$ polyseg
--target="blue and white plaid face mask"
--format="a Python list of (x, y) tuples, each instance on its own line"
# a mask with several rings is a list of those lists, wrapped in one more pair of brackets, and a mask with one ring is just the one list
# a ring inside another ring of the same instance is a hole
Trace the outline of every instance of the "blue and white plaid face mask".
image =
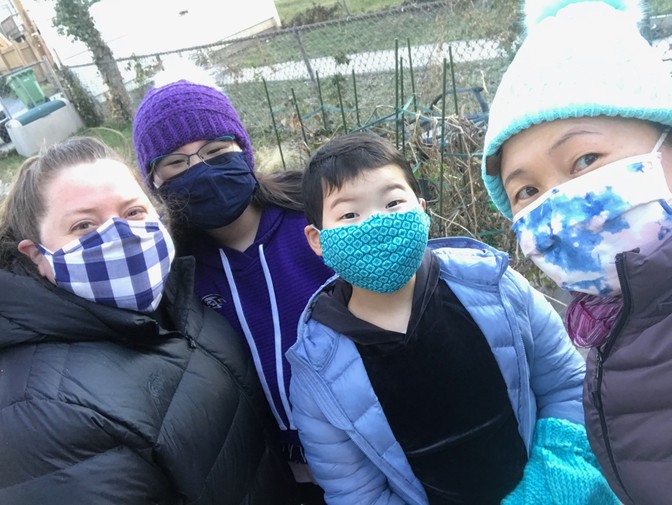
[(324, 262), (349, 283), (361, 288), (380, 293), (390, 293), (400, 289), (409, 282), (420, 266), (428, 241), (430, 218), (421, 207), (405, 212), (397, 212), (386, 214), (375, 214), (357, 225), (352, 225), (320, 230), (320, 238)]
[(38, 244), (38, 248), (51, 265), (57, 286), (85, 299), (98, 303), (141, 312), (152, 312), (158, 307), (175, 252), (174, 245), (170, 236), (158, 218), (154, 221), (128, 221), (116, 217), (110, 219), (94, 231), (53, 252)]

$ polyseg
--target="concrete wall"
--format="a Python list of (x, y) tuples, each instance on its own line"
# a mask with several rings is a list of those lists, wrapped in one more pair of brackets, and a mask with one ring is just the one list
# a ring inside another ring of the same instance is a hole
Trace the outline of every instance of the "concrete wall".
[[(92, 5), (90, 12), (99, 30), (117, 58), (123, 58), (210, 44), (231, 38), (249, 35), (258, 30), (281, 25), (273, 0), (245, 0), (243, 4), (238, 0), (101, 0)], [(45, 1), (24, 0), (30, 14), (39, 28), (48, 46), (55, 52), (62, 63), (69, 66), (91, 63), (92, 59), (84, 44), (59, 35), (51, 25), (54, 14)]]

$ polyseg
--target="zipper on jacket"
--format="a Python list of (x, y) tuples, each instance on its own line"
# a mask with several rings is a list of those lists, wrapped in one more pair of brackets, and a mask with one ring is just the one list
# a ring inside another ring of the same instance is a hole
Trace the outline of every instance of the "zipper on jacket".
[(195, 349), (198, 347), (194, 338), (186, 332), (185, 331), (184, 335), (187, 340), (188, 346), (191, 349)]
[(616, 267), (623, 299), (623, 303), (622, 312), (616, 324), (604, 345), (597, 348), (597, 359), (594, 378), (595, 389), (592, 396), (599, 416), (603, 440), (612, 470), (621, 488), (630, 501), (633, 501), (624, 485), (617, 467), (608, 435), (608, 429), (602, 401), (601, 392), (604, 362), (608, 357), (615, 342), (624, 327), (630, 308), (630, 293), (628, 283), (624, 271), (625, 268), (622, 254), (616, 255)]
[(186, 340), (188, 348), (191, 350), (194, 350), (198, 348), (198, 344), (196, 342), (194, 338), (185, 331), (175, 330), (171, 330), (166, 336), (174, 337)]

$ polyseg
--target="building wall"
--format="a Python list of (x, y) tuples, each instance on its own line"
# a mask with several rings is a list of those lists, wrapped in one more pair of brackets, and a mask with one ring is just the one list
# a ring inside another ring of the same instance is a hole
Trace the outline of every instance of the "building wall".
[[(117, 58), (136, 56), (214, 43), (233, 37), (238, 37), (257, 26), (281, 26), (273, 0), (218, 0), (99, 0), (89, 9), (99, 30)], [(93, 61), (83, 44), (59, 35), (52, 26), (53, 9), (46, 0), (24, 0), (24, 4), (40, 30), (48, 46), (56, 53), (59, 60), (66, 65), (83, 65)]]

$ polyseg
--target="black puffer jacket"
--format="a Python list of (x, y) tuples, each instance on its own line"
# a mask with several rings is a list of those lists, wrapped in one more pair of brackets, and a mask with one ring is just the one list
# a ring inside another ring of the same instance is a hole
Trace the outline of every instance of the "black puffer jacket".
[(0, 271), (0, 505), (72, 504), (103, 505), (178, 504), (285, 505), (291, 503), (292, 480), (269, 435), (270, 415), (254, 368), (242, 342), (221, 316), (200, 305), (192, 294), (193, 258), (176, 259), (159, 311), (163, 326), (147, 315), (95, 304), (28, 277)]

